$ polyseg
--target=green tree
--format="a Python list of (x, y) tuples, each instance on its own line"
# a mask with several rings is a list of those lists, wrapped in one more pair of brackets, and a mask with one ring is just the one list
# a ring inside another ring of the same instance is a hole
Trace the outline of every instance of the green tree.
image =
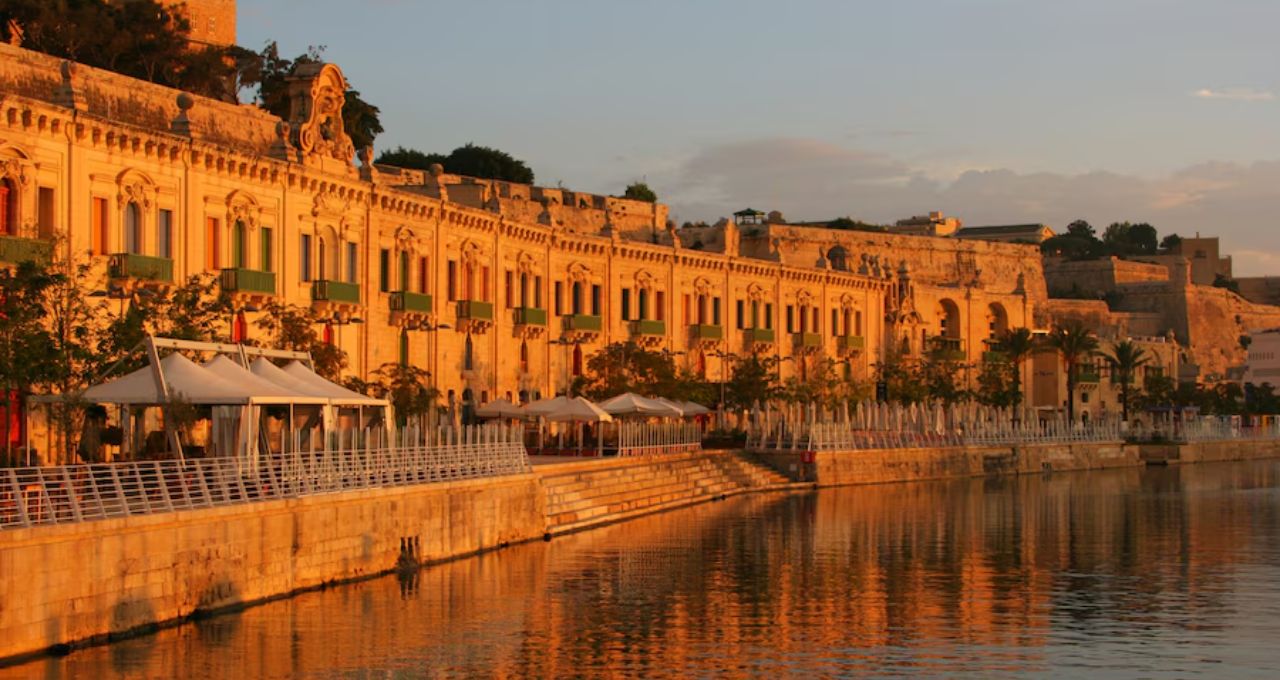
[(1180, 246), (1182, 239), (1177, 233), (1172, 233), (1165, 236), (1160, 242), (1159, 249), (1163, 251), (1170, 251)]
[(1102, 355), (1110, 366), (1112, 373), (1111, 382), (1119, 384), (1121, 393), (1122, 419), (1127, 422), (1131, 400), (1131, 389), (1138, 370), (1149, 362), (1150, 358), (1145, 350), (1129, 339), (1113, 343), (1110, 353)]
[(1020, 405), (1023, 401), (1022, 378), (1022, 368), (1028, 358), (1038, 351), (1039, 345), (1030, 329), (1020, 327), (1007, 330), (999, 339), (1001, 351), (1012, 367), (1013, 386), (1015, 395), (1013, 406)]
[(622, 198), (624, 198), (654, 203), (658, 200), (655, 192), (644, 181), (636, 181), (627, 186)]
[(574, 381), (573, 391), (594, 400), (603, 400), (625, 392), (633, 392), (646, 396), (681, 397), (678, 392), (682, 384), (682, 378), (676, 368), (673, 359), (668, 355), (647, 349), (632, 341), (609, 344), (588, 358), (585, 373)]
[(145, 365), (145, 357), (136, 350), (147, 335), (198, 341), (224, 341), (228, 339), (232, 313), (231, 301), (221, 289), (216, 274), (205, 273), (191, 276), (181, 285), (168, 289), (143, 289), (120, 301), (121, 309), (107, 316), (107, 331), (101, 336), (98, 352), (107, 367), (115, 363), (116, 372), (126, 372)]
[(364, 384), (364, 389), (358, 390), (376, 397), (389, 400), (393, 408), (397, 425), (404, 426), (412, 419), (416, 419), (430, 412), (437, 404), (439, 393), (431, 384), (429, 372), (421, 368), (396, 362), (389, 362), (383, 364), (369, 375), (374, 379)]
[[(3, 387), (4, 412), (7, 422), (13, 422), (13, 415), (31, 394), (34, 386), (51, 382), (54, 377), (54, 366), (50, 352), (54, 345), (52, 335), (45, 321), (45, 301), (57, 275), (47, 271), (45, 267), (26, 261), (11, 269), (0, 269), (0, 383)], [(4, 458), (6, 462), (12, 461), (12, 433), (5, 427)]]
[(882, 232), (887, 231), (887, 226), (875, 224), (852, 218), (848, 216), (844, 216), (832, 220), (826, 223), (827, 228), (839, 230), (846, 230), (876, 232)]
[(274, 348), (295, 351), (309, 352), (317, 373), (330, 380), (337, 381), (347, 363), (346, 353), (334, 345), (323, 341), (322, 336), (316, 331), (316, 326), (324, 321), (312, 308), (285, 304), (273, 301), (265, 306), (256, 324), (269, 334), (269, 345)]
[(401, 168), (429, 171), (434, 163), (443, 165), (447, 157), (441, 154), (434, 153), (428, 154), (416, 149), (399, 146), (391, 150), (383, 150), (374, 161), (379, 164), (383, 164)]
[(1021, 395), (1016, 381), (1017, 367), (1010, 362), (1004, 361), (987, 361), (982, 363), (977, 380), (978, 388), (974, 396), (981, 404), (997, 407), (1014, 407), (1021, 401)]
[(400, 167), (428, 170), (432, 164), (439, 163), (448, 173), (488, 179), (492, 179), (529, 184), (534, 183), (534, 173), (525, 163), (500, 150), (469, 143), (453, 150), (450, 154), (424, 153), (418, 150), (399, 147), (392, 151), (383, 151), (375, 162)]
[(777, 358), (752, 354), (738, 361), (730, 378), (725, 384), (725, 400), (729, 409), (747, 409), (758, 403), (765, 403), (779, 397), (779, 388), (776, 377)]
[(905, 405), (924, 402), (929, 398), (929, 385), (924, 381), (918, 362), (905, 357), (902, 353), (891, 348), (886, 355), (885, 360), (876, 364), (876, 380), (885, 383), (887, 400)]
[(1053, 349), (1061, 356), (1067, 376), (1068, 401), (1067, 405), (1068, 419), (1074, 423), (1075, 390), (1079, 366), (1098, 351), (1099, 343), (1095, 334), (1078, 321), (1072, 320), (1061, 325), (1055, 326), (1046, 339), (1046, 346)]

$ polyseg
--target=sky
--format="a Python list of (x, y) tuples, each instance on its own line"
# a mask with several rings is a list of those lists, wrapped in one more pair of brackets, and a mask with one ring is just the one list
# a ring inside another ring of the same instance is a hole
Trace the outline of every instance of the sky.
[(679, 222), (717, 219), (744, 207), (780, 211), (791, 221), (852, 217), (882, 223), (938, 209), (971, 225), (1043, 222), (1060, 231), (1074, 219), (1087, 219), (1100, 230), (1113, 221), (1150, 222), (1163, 233), (1219, 235), (1239, 275), (1280, 275), (1280, 42), (1279, 0), (787, 0), (507, 0), (425, 1), (409, 0), (239, 0), (238, 42), (255, 50), (274, 39), (288, 56), (319, 44), (364, 98), (381, 108), (384, 128), (375, 148), (403, 146), (444, 153), (468, 142), (499, 148), (528, 163), (540, 184), (617, 195), (632, 181), (647, 181)]

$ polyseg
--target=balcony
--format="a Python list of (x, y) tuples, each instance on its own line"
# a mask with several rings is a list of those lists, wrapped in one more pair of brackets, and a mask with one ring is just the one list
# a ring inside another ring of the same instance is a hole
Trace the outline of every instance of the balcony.
[(597, 315), (575, 314), (563, 316), (563, 330), (567, 332), (588, 333), (597, 333), (601, 331), (602, 327), (602, 321), (601, 317)]
[(154, 257), (131, 253), (118, 253), (111, 255), (109, 263), (109, 276), (113, 279), (133, 279), (168, 283), (173, 281), (173, 260), (166, 258)]
[(475, 300), (458, 300), (456, 308), (457, 319), (461, 321), (465, 320), (491, 323), (493, 320), (493, 303)]
[(966, 357), (965, 353), (962, 347), (962, 342), (960, 338), (944, 336), (932, 336), (928, 342), (928, 351), (934, 359), (942, 361), (964, 361)]
[(428, 314), (432, 311), (433, 305), (432, 295), (407, 291), (395, 291), (390, 294), (389, 301), (390, 311), (408, 314)]
[(857, 351), (861, 351), (865, 349), (865, 338), (861, 336), (848, 335), (844, 336), (837, 336), (837, 351), (844, 353), (851, 353)]
[(274, 272), (266, 272), (240, 268), (228, 268), (221, 271), (221, 287), (225, 292), (263, 295), (270, 296), (276, 293), (275, 283), (276, 279)]
[(698, 324), (690, 326), (690, 336), (691, 342), (701, 342), (705, 343), (712, 342), (717, 342), (721, 340), (723, 336), (723, 330), (720, 325), (704, 324)]
[(525, 307), (519, 307), (514, 310), (514, 321), (517, 326), (534, 326), (545, 327), (547, 324), (547, 315), (546, 310), (542, 309)]
[(1076, 384), (1081, 385), (1097, 385), (1100, 381), (1100, 373), (1096, 368), (1090, 367), (1081, 367), (1077, 369), (1076, 380)]
[(644, 337), (665, 336), (665, 322), (656, 320), (637, 320), (632, 322), (631, 331), (633, 336), (640, 337)]
[(0, 236), (0, 261), (16, 264), (28, 261), (38, 264), (47, 264), (51, 261), (53, 243), (50, 241), (12, 236)]
[(744, 342), (748, 347), (759, 344), (771, 344), (775, 342), (775, 332), (773, 329), (761, 328), (750, 328), (743, 331)]
[(311, 293), (312, 300), (316, 302), (326, 302), (356, 305), (360, 304), (360, 288), (359, 284), (328, 280), (318, 280), (313, 282)]
[(817, 333), (792, 333), (793, 345), (796, 350), (815, 350), (821, 347), (822, 343), (821, 335)]

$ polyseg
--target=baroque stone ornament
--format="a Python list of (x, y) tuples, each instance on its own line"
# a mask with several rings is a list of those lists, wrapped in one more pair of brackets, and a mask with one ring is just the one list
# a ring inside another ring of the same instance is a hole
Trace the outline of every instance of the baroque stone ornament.
[(304, 158), (314, 156), (333, 158), (351, 164), (355, 154), (354, 144), (345, 131), (342, 115), (347, 84), (341, 70), (331, 64), (314, 63), (300, 66), (289, 79), (289, 91), (291, 102), (290, 126), (293, 137), (292, 142)]

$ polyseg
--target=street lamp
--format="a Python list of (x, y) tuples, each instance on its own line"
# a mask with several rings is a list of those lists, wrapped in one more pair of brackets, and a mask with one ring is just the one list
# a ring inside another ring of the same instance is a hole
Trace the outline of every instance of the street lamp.
[(725, 410), (725, 393), (727, 378), (727, 361), (731, 359), (735, 360), (739, 357), (735, 354), (721, 349), (710, 353), (710, 356), (714, 356), (720, 359), (720, 409), (722, 422), (720, 423), (722, 430), (724, 425), (723, 420), (723, 414)]
[(569, 347), (582, 344), (585, 340), (580, 337), (566, 338), (562, 337), (549, 343), (555, 345), (561, 345), (566, 347), (566, 393), (569, 398), (573, 398), (573, 384), (570, 361), (571, 361)]

